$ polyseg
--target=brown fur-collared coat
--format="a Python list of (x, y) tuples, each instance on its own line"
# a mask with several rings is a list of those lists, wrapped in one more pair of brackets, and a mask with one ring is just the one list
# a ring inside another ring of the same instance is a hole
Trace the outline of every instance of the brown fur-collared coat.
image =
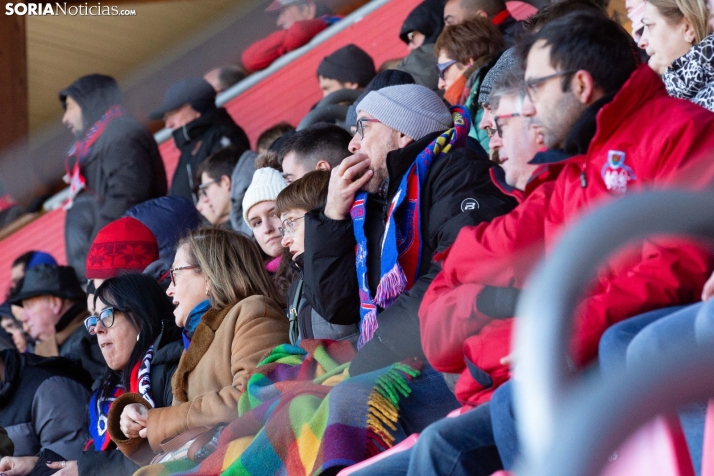
[[(251, 296), (228, 308), (220, 311), (212, 309), (205, 313), (195, 331), (188, 349), (183, 353), (172, 381), (173, 403), (171, 407), (149, 409), (147, 421), (147, 439), (153, 453), (159, 453), (162, 441), (176, 436), (189, 429), (229, 422), (238, 417), (237, 404), (246, 384), (259, 362), (266, 357), (276, 346), (289, 342), (288, 332), (289, 326), (284, 313), (274, 301), (263, 296)], [(149, 405), (137, 394), (125, 394), (113, 403), (109, 413), (109, 434), (126, 456), (140, 463), (146, 463), (149, 455), (144, 440), (127, 438), (120, 430), (119, 420), (123, 409), (128, 403), (140, 403)]]

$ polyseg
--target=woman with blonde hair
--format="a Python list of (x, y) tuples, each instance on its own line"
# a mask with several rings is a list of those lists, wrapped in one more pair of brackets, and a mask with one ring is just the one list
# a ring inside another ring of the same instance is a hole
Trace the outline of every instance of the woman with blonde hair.
[(172, 380), (173, 405), (165, 408), (149, 408), (137, 394), (124, 394), (111, 405), (108, 424), (110, 435), (124, 454), (140, 464), (147, 464), (161, 449), (161, 442), (201, 427), (208, 428), (232, 421), (238, 416), (237, 404), (248, 380), (258, 364), (274, 347), (288, 342), (288, 321), (275, 301), (277, 292), (264, 267), (257, 245), (245, 235), (224, 229), (204, 228), (195, 231), (179, 242), (176, 255), (170, 272), (172, 281), (166, 293), (173, 299), (175, 323), (184, 330), (184, 351)]
[(711, 34), (712, 29), (709, 23), (709, 14), (704, 0), (650, 0), (646, 3), (643, 18), (644, 30), (638, 44), (641, 48), (645, 49), (650, 58), (648, 63), (652, 69), (661, 75), (669, 94), (674, 97), (686, 99), (714, 111), (714, 38)]

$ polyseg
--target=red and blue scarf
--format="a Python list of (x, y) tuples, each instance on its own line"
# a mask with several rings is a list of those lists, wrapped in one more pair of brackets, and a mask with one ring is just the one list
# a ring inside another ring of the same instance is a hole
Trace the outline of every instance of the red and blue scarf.
[[(98, 121), (89, 128), (82, 139), (74, 143), (67, 156), (65, 163), (65, 167), (66, 171), (65, 180), (70, 186), (70, 193), (68, 198), (62, 206), (66, 209), (71, 208), (74, 199), (80, 191), (86, 187), (86, 181), (81, 172), (80, 168), (82, 164), (90, 154), (92, 146), (105, 130), (107, 125), (114, 119), (124, 114), (122, 107), (119, 105), (114, 105), (107, 110)], [(69, 164), (70, 158), (74, 158), (74, 163), (71, 168)]]
[[(381, 249), (381, 260), (380, 279), (374, 298), (372, 298), (367, 277), (367, 239), (364, 232), (366, 210), (367, 192), (361, 192), (357, 194), (351, 209), (354, 234), (357, 242), (356, 257), (356, 264), (360, 298), (360, 335), (357, 348), (364, 346), (373, 336), (378, 326), (377, 320), (378, 306), (384, 309), (388, 307), (404, 292), (410, 289), (418, 277), (422, 248), (420, 228), (420, 193), (431, 165), (453, 149), (464, 146), (470, 127), (470, 119), (465, 108), (461, 106), (455, 106), (450, 109), (453, 117), (454, 128), (447, 130), (429, 144), (427, 148), (420, 153), (403, 178), (389, 206)], [(399, 224), (395, 219), (395, 214), (401, 218)]]
[[(125, 388), (121, 385), (117, 385), (112, 391), (109, 397), (99, 398), (101, 388), (94, 392), (91, 398), (89, 406), (89, 411), (90, 421), (89, 430), (91, 438), (84, 449), (87, 449), (93, 446), (96, 451), (106, 451), (112, 442), (107, 431), (108, 417), (110, 407), (115, 400), (125, 393)], [(141, 395), (153, 408), (155, 405), (152, 398), (150, 384), (150, 374), (151, 364), (154, 354), (153, 346), (152, 344), (143, 359), (136, 364), (131, 375), (129, 392)]]

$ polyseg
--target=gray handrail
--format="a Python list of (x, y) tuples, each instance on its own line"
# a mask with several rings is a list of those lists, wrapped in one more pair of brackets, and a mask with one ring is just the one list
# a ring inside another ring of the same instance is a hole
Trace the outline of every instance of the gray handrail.
[[(711, 239), (714, 235), (714, 197), (708, 193), (697, 193), (669, 190), (634, 194), (610, 203), (589, 214), (571, 228), (554, 248), (547, 261), (540, 264), (530, 278), (518, 306), (518, 321), (515, 332), (515, 349), (518, 365), (518, 377), (514, 387), (515, 409), (517, 414), (522, 457), (519, 475), (554, 475), (547, 472), (556, 447), (556, 440), (562, 444), (562, 435), (568, 433), (565, 429), (566, 416), (577, 408), (581, 409), (586, 395), (599, 389), (597, 381), (581, 376), (577, 377), (570, 371), (567, 361), (567, 351), (574, 312), (583, 291), (595, 275), (595, 270), (609, 254), (625, 243), (655, 234), (680, 233)], [(587, 474), (578, 470), (574, 474)]]

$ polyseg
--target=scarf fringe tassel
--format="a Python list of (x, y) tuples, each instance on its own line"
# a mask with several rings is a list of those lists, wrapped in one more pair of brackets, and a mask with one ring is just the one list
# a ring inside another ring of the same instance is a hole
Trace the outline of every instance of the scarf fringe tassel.
[(407, 279), (401, 266), (397, 262), (387, 273), (382, 276), (377, 288), (374, 301), (381, 307), (386, 309), (388, 307), (396, 300), (398, 296), (402, 294), (406, 288), (407, 283)]
[(367, 429), (367, 456), (371, 457), (384, 451), (394, 445), (394, 437), (389, 430), (396, 431), (396, 423), (399, 417), (399, 401), (412, 393), (408, 383), (422, 372), (412, 365), (420, 363), (414, 360), (411, 365), (400, 362), (393, 364), (389, 370), (378, 378), (368, 400)]

